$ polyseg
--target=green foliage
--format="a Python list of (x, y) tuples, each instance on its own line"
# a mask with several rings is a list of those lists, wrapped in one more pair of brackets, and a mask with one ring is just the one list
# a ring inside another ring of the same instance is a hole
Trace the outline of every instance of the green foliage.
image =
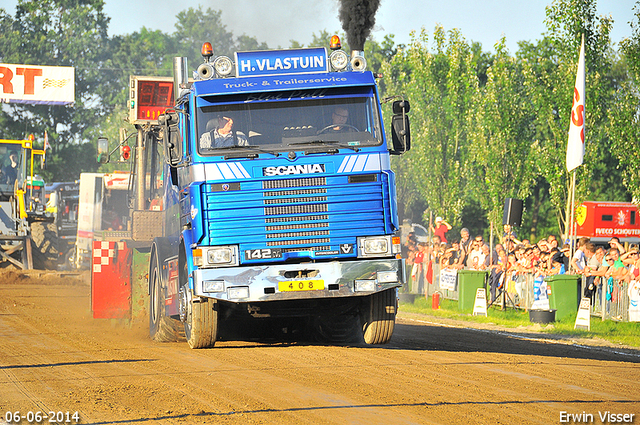
[(95, 63), (100, 63), (107, 41), (107, 27), (109, 20), (102, 12), (103, 2), (99, 0), (78, 2), (71, 2), (60, 0), (32, 1), (19, 0), (15, 18), (5, 15), (0, 18), (1, 26), (10, 30), (3, 34), (0, 46), (0, 62), (9, 63), (75, 67), (75, 92), (76, 102), (73, 107), (54, 107), (43, 105), (11, 105), (1, 110), (2, 122), (12, 138), (24, 137), (31, 132), (38, 135), (37, 140), (42, 138), (46, 129), (56, 145), (65, 146), (72, 143), (86, 131), (96, 125), (104, 114), (109, 112), (109, 106), (96, 100), (95, 93), (101, 84), (100, 72)]
[(233, 34), (226, 30), (226, 26), (222, 24), (221, 11), (215, 11), (209, 8), (204, 11), (201, 5), (197, 9), (191, 8), (178, 13), (176, 27), (174, 38), (178, 40), (180, 55), (186, 56), (190, 66), (195, 68), (198, 64), (202, 62), (201, 49), (203, 43), (207, 41), (211, 42), (215, 56), (222, 55), (230, 56), (233, 52), (234, 45)]
[(535, 179), (532, 151), (535, 130), (532, 124), (534, 116), (526, 91), (522, 69), (522, 65), (507, 53), (504, 39), (497, 44), (497, 53), (492, 64), (487, 70), (487, 80), (482, 90), (476, 93), (473, 109), (474, 113), (470, 136), (468, 163), (466, 167), (473, 175), (473, 185), (469, 185), (470, 189), (476, 191), (477, 198), (485, 210), (489, 211), (490, 221), (499, 227), (501, 222), (504, 199), (508, 197), (520, 199), (528, 198)]
[[(388, 61), (396, 54), (399, 48), (403, 48), (403, 45), (396, 46), (394, 42), (394, 35), (385, 35), (381, 44), (369, 37), (365, 43), (364, 50), (367, 63), (367, 70), (377, 73), (381, 72), (383, 62)], [(346, 37), (343, 32), (336, 32), (330, 33), (326, 29), (312, 35), (312, 40), (308, 47), (325, 47), (330, 53), (330, 40), (333, 35), (339, 35), (341, 42), (341, 48), (349, 54), (351, 50), (346, 40)], [(302, 48), (304, 46), (295, 40), (291, 40), (291, 48)]]
[[(423, 30), (413, 34), (409, 46), (395, 44), (393, 35), (386, 35), (380, 43), (370, 38), (364, 43), (368, 70), (385, 75), (379, 82), (381, 97), (399, 95), (411, 101), (412, 151), (391, 161), (397, 176), (397, 192), (400, 217), (425, 222), (427, 207), (431, 214), (444, 216), (456, 228), (469, 227), (473, 234), (486, 230), (487, 218), (497, 225), (505, 197), (524, 198), (527, 209), (524, 215), (526, 230), (519, 233), (523, 237), (559, 233), (564, 227), (569, 176), (565, 168), (567, 133), (581, 35), (585, 35), (587, 66), (587, 142), (584, 166), (578, 168), (578, 200), (628, 200), (631, 194), (640, 198), (640, 156), (636, 144), (640, 135), (638, 82), (640, 78), (640, 6), (636, 6), (632, 37), (622, 42), (620, 52), (613, 51), (609, 35), (612, 25), (610, 18), (596, 16), (596, 3), (589, 0), (554, 0), (546, 9), (547, 32), (539, 40), (521, 43), (513, 56), (504, 48), (505, 40), (497, 41), (495, 55), (482, 50), (481, 44), (464, 39), (461, 30), (437, 27), (431, 37)], [(46, 129), (53, 149), (48, 154), (48, 169), (42, 172), (47, 180), (74, 180), (81, 171), (124, 169), (127, 164), (98, 165), (95, 159), (95, 142), (98, 136), (108, 136), (115, 148), (119, 127), (133, 128), (125, 122), (129, 75), (171, 75), (173, 56), (187, 56), (190, 70), (195, 70), (202, 61), (200, 50), (203, 42), (211, 41), (215, 54), (231, 55), (234, 51), (268, 49), (267, 44), (245, 34), (236, 37), (224, 26), (220, 11), (200, 6), (179, 12), (174, 34), (143, 28), (131, 34), (107, 37), (109, 19), (103, 12), (104, 0), (19, 0), (15, 17), (0, 9), (0, 62), (76, 67), (76, 104), (72, 107), (33, 105), (3, 105), (0, 111), (1, 138), (19, 139), (33, 132), (39, 147)], [(321, 29), (308, 45), (329, 47), (331, 33)], [(390, 103), (383, 106), (386, 123), (390, 123)], [(304, 47), (301, 43), (291, 39), (290, 48)], [(342, 32), (343, 50), (350, 51)]]
[(621, 44), (622, 56), (629, 69), (627, 74), (620, 78), (620, 82), (610, 109), (611, 120), (607, 128), (611, 136), (613, 152), (619, 160), (622, 167), (622, 178), (625, 185), (635, 199), (640, 199), (640, 149), (638, 149), (638, 140), (640, 140), (640, 118), (638, 114), (640, 107), (640, 95), (638, 91), (638, 82), (640, 82), (640, 3), (635, 5), (635, 19), (632, 23), (632, 37), (624, 40)]
[(527, 84), (534, 108), (537, 112), (535, 124), (537, 128), (536, 164), (539, 172), (549, 184), (551, 202), (561, 223), (561, 233), (566, 226), (569, 175), (566, 171), (565, 158), (569, 120), (581, 38), (584, 34), (586, 65), (586, 135), (584, 165), (577, 169), (578, 183), (576, 190), (576, 201), (602, 198), (609, 200), (624, 192), (617, 180), (609, 179), (606, 184), (599, 184), (609, 178), (611, 170), (617, 168), (617, 161), (611, 155), (610, 141), (605, 127), (608, 120), (607, 107), (612, 100), (613, 88), (611, 82), (607, 77), (611, 71), (612, 56), (610, 38), (611, 22), (609, 18), (596, 16), (596, 2), (581, 0), (555, 0), (547, 9), (546, 24), (549, 32), (538, 46), (521, 45), (524, 49), (520, 57), (526, 61)]
[[(447, 33), (441, 28), (436, 28), (431, 49), (424, 31), (406, 48), (399, 48), (392, 59), (384, 61), (385, 95), (403, 94), (411, 101), (413, 151), (391, 162), (398, 176), (398, 200), (405, 217), (416, 217), (415, 209), (426, 203), (435, 214), (446, 216), (450, 222), (475, 229), (481, 224), (477, 214), (487, 214), (491, 222), (499, 224), (505, 197), (525, 199), (524, 229), (520, 236), (530, 238), (563, 233), (566, 223), (569, 175), (565, 165), (567, 137), (580, 42), (584, 33), (586, 50), (586, 118), (587, 138), (584, 165), (577, 170), (577, 202), (588, 200), (628, 201), (631, 193), (640, 196), (640, 155), (635, 144), (639, 136), (637, 83), (640, 69), (640, 41), (637, 22), (634, 27), (634, 37), (622, 43), (623, 55), (619, 60), (610, 42), (611, 18), (596, 15), (596, 3), (588, 0), (555, 0), (547, 8), (547, 33), (538, 41), (521, 43), (514, 57), (506, 51), (504, 39), (497, 42), (495, 56), (484, 52), (478, 43), (467, 43), (457, 29)], [(636, 21), (640, 22), (640, 10), (636, 7)], [(626, 63), (630, 64), (632, 73), (628, 74)]]
[(414, 37), (406, 50), (398, 50), (389, 63), (383, 64), (383, 72), (386, 77), (388, 94), (404, 96), (411, 101), (412, 139), (412, 151), (393, 161), (394, 169), (398, 174), (398, 181), (406, 179), (412, 182), (410, 187), (398, 187), (399, 198), (414, 202), (421, 197), (434, 214), (443, 216), (451, 223), (458, 223), (463, 205), (463, 197), (467, 171), (462, 168), (468, 146), (469, 119), (472, 109), (472, 103), (478, 90), (476, 71), (470, 46), (456, 29), (447, 34), (442, 27), (437, 27), (434, 36), (434, 51), (429, 51), (428, 37), (425, 31)]

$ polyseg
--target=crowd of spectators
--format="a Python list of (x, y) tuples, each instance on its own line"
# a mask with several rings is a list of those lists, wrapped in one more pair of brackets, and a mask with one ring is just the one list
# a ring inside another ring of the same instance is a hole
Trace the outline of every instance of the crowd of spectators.
[(627, 251), (616, 237), (610, 239), (607, 246), (597, 246), (587, 238), (580, 238), (577, 242), (575, 252), (571, 256), (569, 244), (560, 245), (558, 240), (553, 234), (534, 243), (526, 239), (519, 240), (510, 225), (504, 225), (502, 237), (493, 247), (489, 246), (481, 234), (471, 239), (469, 229), (463, 228), (460, 232), (460, 239), (450, 238), (448, 242), (443, 241), (444, 234), (452, 228), (439, 217), (431, 228), (433, 236), (431, 242), (417, 242), (416, 234), (410, 233), (403, 247), (403, 254), (409, 268), (412, 272), (413, 289), (423, 294), (425, 287), (425, 281), (429, 281), (432, 265), (437, 264), (442, 269), (484, 270), (489, 272), (489, 285), (493, 302), (499, 289), (507, 282), (514, 281), (515, 276), (525, 274), (548, 276), (567, 273), (580, 274), (586, 276), (585, 296), (594, 299), (597, 292), (607, 285), (606, 292), (608, 299), (615, 299), (623, 282), (636, 281), (640, 272), (639, 250), (637, 245), (631, 245)]

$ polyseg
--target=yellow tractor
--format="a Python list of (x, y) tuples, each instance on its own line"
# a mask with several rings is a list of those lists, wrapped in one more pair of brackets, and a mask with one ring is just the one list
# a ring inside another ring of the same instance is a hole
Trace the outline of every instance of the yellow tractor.
[(40, 156), (44, 168), (45, 158), (45, 150), (34, 149), (32, 136), (27, 140), (10, 140), (0, 139), (0, 267), (11, 265), (23, 269), (39, 268), (44, 269), (55, 269), (59, 260), (58, 237), (53, 215), (45, 211), (45, 192), (44, 181), (34, 173), (35, 158)]

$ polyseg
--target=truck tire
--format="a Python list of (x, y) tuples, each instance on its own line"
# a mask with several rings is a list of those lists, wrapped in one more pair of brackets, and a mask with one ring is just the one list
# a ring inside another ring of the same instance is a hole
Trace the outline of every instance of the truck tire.
[(59, 259), (59, 243), (57, 229), (56, 225), (51, 222), (36, 222), (31, 223), (30, 228), (32, 249), (33, 265), (35, 269), (47, 269), (56, 270)]
[(209, 348), (214, 346), (218, 335), (218, 306), (216, 300), (207, 298), (194, 298), (188, 284), (188, 273), (184, 246), (181, 246), (179, 257), (180, 270), (179, 275), (181, 304), (184, 306), (181, 312), (181, 317), (184, 322), (184, 330), (185, 336), (189, 345), (192, 349)]
[(218, 324), (218, 316), (216, 300), (204, 298), (199, 300), (191, 300), (189, 304), (184, 325), (185, 336), (189, 345), (192, 349), (209, 348), (214, 346), (217, 338)]
[(165, 315), (165, 298), (164, 293), (160, 285), (160, 272), (155, 252), (151, 257), (151, 263), (149, 279), (150, 290), (149, 309), (149, 328), (150, 338), (157, 342), (174, 342), (178, 340), (178, 330), (179, 322)]
[(361, 318), (362, 330), (365, 343), (370, 344), (384, 344), (388, 343), (392, 336), (394, 330), (397, 308), (396, 289), (392, 288), (369, 296), (363, 300), (363, 304), (361, 312)]

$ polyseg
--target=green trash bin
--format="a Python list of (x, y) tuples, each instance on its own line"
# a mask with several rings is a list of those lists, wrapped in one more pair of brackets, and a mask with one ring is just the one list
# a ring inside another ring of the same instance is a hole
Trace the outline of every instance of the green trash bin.
[(565, 274), (548, 276), (545, 280), (548, 286), (548, 294), (550, 309), (556, 311), (556, 320), (560, 320), (577, 312), (580, 300), (581, 278), (579, 275)]
[(458, 282), (458, 302), (459, 310), (473, 310), (475, 303), (476, 292), (478, 288), (486, 288), (485, 284), (488, 274), (486, 271), (466, 270), (459, 270), (457, 274)]

